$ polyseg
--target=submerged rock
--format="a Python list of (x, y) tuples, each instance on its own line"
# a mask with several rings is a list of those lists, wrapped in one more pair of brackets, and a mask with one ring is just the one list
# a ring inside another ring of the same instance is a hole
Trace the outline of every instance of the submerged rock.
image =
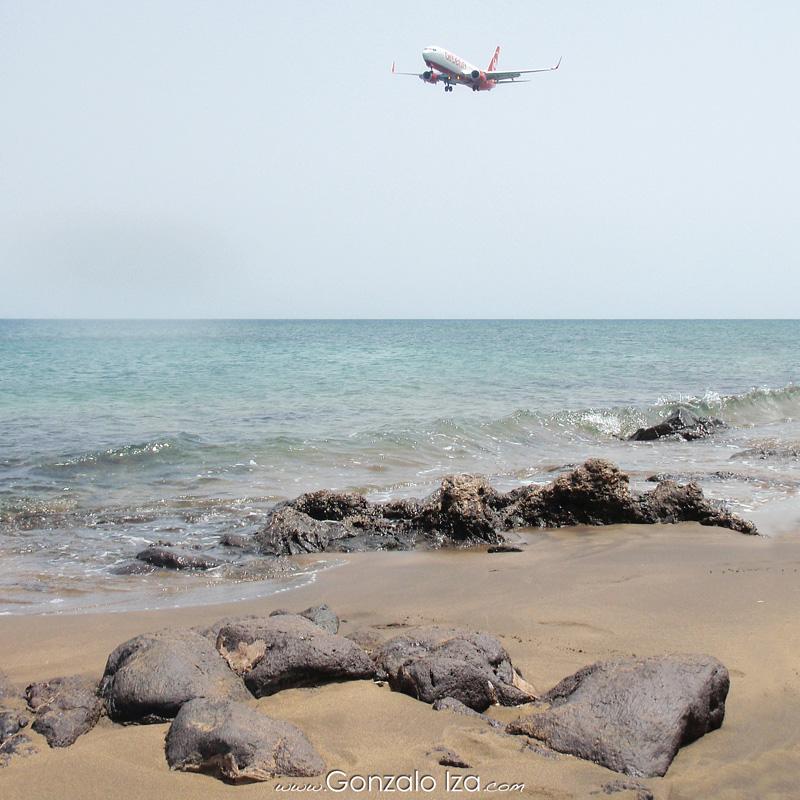
[(136, 555), (137, 560), (158, 567), (179, 570), (206, 570), (219, 567), (227, 563), (219, 559), (188, 550), (155, 545), (151, 545)]
[(713, 657), (700, 655), (672, 656), (622, 659), (592, 664), (562, 681), (541, 698), (542, 703), (549, 703), (549, 708), (519, 719), (506, 726), (507, 733), (526, 735), (541, 741), (553, 749), (595, 762), (616, 771), (638, 777), (664, 776), (679, 748), (720, 727), (724, 717), (729, 678), (727, 669)]
[(491, 635), (463, 630), (428, 627), (414, 630), (389, 640), (373, 653), (378, 677), (387, 680), (392, 688), (430, 704), (448, 697), (454, 699), (480, 713), (493, 704), (518, 705), (535, 699), (533, 690), (514, 669), (507, 653), (498, 640)]
[(264, 618), (252, 617), (225, 621), (218, 629), (216, 644), (218, 651), (237, 674), (242, 676), (247, 687), (256, 697), (270, 695), (287, 688), (315, 686), (335, 681), (372, 678), (375, 668), (368, 655), (352, 641), (329, 632), (305, 617), (291, 614), (280, 614)]
[(98, 695), (96, 683), (77, 676), (57, 678), (29, 685), (26, 690), (27, 704), (35, 716), (32, 728), (45, 737), (50, 747), (66, 747), (72, 745), (78, 737), (92, 729), (102, 713), (103, 701)]
[(501, 532), (521, 527), (549, 527), (690, 521), (720, 526), (747, 533), (756, 533), (754, 525), (722, 510), (704, 498), (699, 487), (678, 491), (669, 481), (648, 493), (631, 493), (628, 476), (606, 459), (590, 459), (546, 485), (526, 485), (503, 494), (495, 490), (479, 475), (446, 476), (438, 490), (424, 500), (402, 500), (389, 503), (372, 503), (353, 493), (314, 492), (274, 507), (265, 526), (254, 537), (259, 550), (266, 555), (287, 555), (310, 552), (345, 552), (387, 549), (407, 549), (420, 545), (432, 547), (489, 544), (495, 552), (508, 552), (514, 545), (505, 542)]
[(323, 760), (300, 729), (289, 723), (271, 718), (245, 703), (226, 700), (197, 699), (185, 703), (171, 725), (166, 738), (166, 758), (171, 769), (212, 773), (229, 782), (262, 781), (278, 775), (304, 777), (321, 774), (326, 768)]
[(249, 695), (241, 681), (230, 669), (208, 638), (195, 631), (168, 629), (138, 636), (118, 646), (109, 656), (101, 684), (101, 694), (105, 699), (109, 716), (117, 722), (159, 722), (174, 717), (185, 702), (199, 697), (241, 700), (248, 699)]
[(518, 546), (505, 544), (490, 546), (487, 550), (487, 554), (510, 553), (516, 553), (523, 552), (523, 548)]
[(650, 441), (667, 437), (679, 438), (689, 441), (707, 437), (717, 430), (726, 427), (725, 423), (719, 419), (699, 416), (684, 408), (679, 408), (658, 424), (648, 427), (640, 428), (627, 439), (631, 441)]

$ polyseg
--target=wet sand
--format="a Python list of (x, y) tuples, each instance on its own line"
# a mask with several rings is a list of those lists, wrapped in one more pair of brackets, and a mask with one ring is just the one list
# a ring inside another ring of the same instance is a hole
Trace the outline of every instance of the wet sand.
[[(314, 584), (261, 600), (229, 605), (118, 614), (0, 618), (0, 666), (18, 684), (75, 672), (99, 678), (109, 652), (122, 641), (141, 632), (167, 626), (205, 623), (229, 614), (266, 613), (280, 607), (298, 610), (326, 600), (343, 619), (341, 633), (370, 627), (387, 636), (413, 623), (435, 623), (481, 629), (498, 635), (527, 680), (542, 691), (586, 663), (616, 655), (703, 652), (718, 657), (730, 670), (732, 683), (723, 727), (680, 751), (665, 778), (639, 780), (659, 799), (686, 800), (701, 798), (786, 798), (800, 795), (800, 536), (768, 539), (686, 524), (677, 526), (630, 526), (523, 533), (525, 552), (489, 555), (481, 551), (348, 554), (345, 565), (319, 574)], [(437, 791), (384, 794), (411, 797), (465, 797), (467, 792), (444, 792), (445, 771), (428, 752), (439, 744), (458, 752), (473, 768), (449, 773), (479, 775), (485, 787), (490, 781), (526, 784), (523, 792), (482, 792), (481, 797), (602, 798), (604, 785), (629, 778), (565, 755), (551, 757), (523, 748), (522, 738), (504, 736), (471, 719), (441, 711), (367, 681), (290, 691), (258, 701), (266, 712), (300, 725), (331, 768), (353, 775), (429, 773), (438, 779)], [(0, 796), (35, 798), (232, 798), (303, 797), (304, 793), (276, 791), (282, 780), (232, 787), (205, 775), (170, 773), (162, 752), (167, 725), (120, 727), (105, 719), (68, 749), (52, 750), (34, 733), (40, 752), (0, 769)], [(519, 715), (517, 710), (497, 708), (489, 713), (505, 721)], [(340, 797), (380, 796), (346, 791), (312, 793)], [(630, 789), (610, 796), (623, 800), (637, 796)]]

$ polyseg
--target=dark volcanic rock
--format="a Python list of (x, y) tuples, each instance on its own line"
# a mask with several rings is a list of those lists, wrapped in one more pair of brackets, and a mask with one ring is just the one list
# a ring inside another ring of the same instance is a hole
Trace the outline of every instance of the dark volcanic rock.
[(162, 568), (181, 570), (207, 570), (221, 566), (227, 562), (189, 550), (152, 545), (136, 555), (137, 560)]
[(435, 701), (432, 705), (433, 710), (438, 711), (447, 711), (475, 718), (487, 723), (492, 727), (497, 728), (503, 727), (499, 721), (495, 720), (483, 713), (474, 710), (465, 705), (460, 701), (452, 697), (446, 697)]
[(723, 721), (729, 684), (728, 671), (720, 662), (709, 656), (690, 655), (618, 660), (593, 664), (566, 678), (541, 698), (550, 708), (521, 718), (507, 725), (507, 733), (526, 735), (539, 740), (556, 750), (593, 761), (616, 771), (639, 777), (661, 776), (665, 774), (679, 748), (720, 727)]
[(695, 483), (679, 485), (671, 481), (662, 481), (652, 492), (646, 493), (642, 496), (643, 513), (656, 521), (668, 523), (686, 521), (695, 521), (705, 525), (723, 527), (745, 534), (757, 534), (757, 529), (753, 523), (717, 507), (705, 499), (701, 488)]
[(743, 532), (755, 532), (754, 526), (718, 508), (703, 497), (699, 489), (678, 493), (672, 486), (643, 494), (631, 493), (628, 476), (607, 460), (591, 459), (546, 485), (527, 485), (504, 494), (496, 491), (481, 476), (465, 475), (444, 477), (440, 488), (424, 501), (400, 500), (389, 503), (370, 503), (361, 496), (350, 493), (314, 492), (274, 507), (265, 526), (254, 537), (259, 550), (266, 555), (286, 555), (310, 552), (347, 552), (371, 550), (408, 549), (419, 544), (431, 547), (491, 544), (493, 553), (513, 551), (500, 532), (519, 527), (547, 527), (691, 521), (731, 528)]
[(487, 549), (487, 553), (491, 554), (504, 553), (516, 553), (523, 552), (523, 548), (513, 545), (506, 544), (497, 545), (491, 546)]
[(253, 550), (253, 542), (247, 537), (241, 534), (238, 534), (229, 532), (222, 535), (219, 541), (220, 545), (231, 548), (246, 550)]
[(368, 514), (370, 510), (370, 505), (364, 496), (353, 492), (339, 493), (323, 489), (302, 495), (291, 502), (292, 507), (296, 510), (307, 515), (313, 519), (321, 521), (341, 521), (355, 516)]
[(16, 710), (0, 707), (0, 767), (6, 766), (13, 755), (26, 756), (31, 754), (37, 750), (23, 729), (30, 723), (27, 715)]
[(50, 747), (67, 747), (74, 743), (78, 737), (92, 729), (99, 719), (103, 706), (103, 700), (98, 696), (96, 683), (77, 676), (57, 678), (29, 685), (26, 690), (26, 696), (29, 708), (36, 715), (31, 728), (45, 737)]
[(245, 684), (256, 697), (271, 695), (285, 688), (315, 686), (335, 681), (372, 678), (375, 668), (368, 655), (351, 640), (331, 634), (305, 617), (284, 614), (265, 618), (248, 618), (226, 621), (219, 629), (216, 642), (217, 648), (233, 670), (244, 678)]
[(392, 688), (428, 703), (449, 697), (457, 700), (473, 710), (481, 712), (493, 704), (516, 705), (530, 701), (535, 697), (531, 686), (525, 683), (514, 669), (507, 653), (498, 640), (491, 635), (463, 630), (428, 627), (414, 630), (389, 640), (373, 654), (379, 678), (386, 678)]
[(155, 565), (139, 561), (132, 561), (115, 566), (110, 570), (112, 574), (119, 575), (142, 575), (151, 574), (157, 570)]
[(507, 526), (559, 527), (577, 525), (598, 525), (639, 522), (643, 520), (637, 501), (630, 492), (628, 476), (606, 459), (589, 459), (582, 465), (567, 473), (560, 475), (550, 484), (543, 486), (528, 486), (513, 490), (508, 495), (514, 500), (505, 510), (504, 514)]
[(177, 770), (209, 772), (231, 782), (266, 780), (277, 775), (305, 777), (321, 774), (325, 768), (324, 762), (300, 729), (289, 723), (268, 717), (246, 703), (221, 700), (197, 699), (185, 703), (171, 725), (166, 740), (166, 757), (170, 767)]
[(440, 489), (424, 504), (416, 524), (425, 532), (445, 537), (455, 542), (487, 542), (493, 544), (502, 541), (497, 532), (501, 523), (495, 507), (498, 503), (499, 495), (482, 476), (468, 475), (456, 475), (443, 478)]
[[(313, 622), (321, 628), (331, 634), (337, 634), (339, 629), (339, 618), (330, 608), (326, 602), (320, 605), (308, 608), (300, 612), (299, 615)], [(269, 617), (291, 614), (295, 613), (283, 609), (279, 609), (270, 613)]]
[(468, 769), (471, 765), (468, 763), (459, 755), (452, 750), (444, 746), (438, 746), (433, 748), (428, 754), (436, 759), (437, 763), (443, 766)]
[(295, 555), (306, 552), (319, 552), (331, 549), (333, 544), (349, 534), (343, 523), (317, 520), (287, 504), (282, 504), (271, 511), (266, 524), (254, 537), (261, 553), (268, 555)]
[(138, 636), (118, 646), (109, 656), (100, 689), (110, 717), (118, 722), (157, 722), (174, 717), (182, 705), (189, 700), (200, 697), (242, 700), (250, 697), (241, 681), (230, 669), (208, 638), (195, 631), (185, 630), (164, 630)]
[(629, 437), (629, 441), (650, 441), (666, 437), (681, 438), (688, 441), (706, 437), (712, 434), (715, 430), (726, 427), (724, 422), (715, 418), (701, 417), (686, 409), (680, 408), (675, 411), (664, 420), (656, 425), (639, 429)]

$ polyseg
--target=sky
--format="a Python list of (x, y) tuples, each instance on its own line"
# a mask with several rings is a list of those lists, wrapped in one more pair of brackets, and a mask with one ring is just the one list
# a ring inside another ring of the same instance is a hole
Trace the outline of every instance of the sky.
[[(798, 101), (800, 4), (793, 2), (607, 0), (603, 2), (305, 2), (169, 0), (87, 1), (0, 0), (0, 317), (493, 318), (797, 317), (800, 292), (800, 105)], [(458, 87), (451, 93), (389, 70), (422, 71), (421, 49), (430, 44), (442, 45), (484, 68), (499, 43), (501, 69), (551, 66), (563, 55), (561, 69), (480, 94)]]

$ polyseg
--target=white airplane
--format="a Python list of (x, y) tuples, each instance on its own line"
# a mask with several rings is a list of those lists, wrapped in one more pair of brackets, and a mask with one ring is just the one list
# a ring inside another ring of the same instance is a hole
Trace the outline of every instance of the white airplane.
[(391, 73), (401, 75), (413, 75), (430, 84), (443, 83), (446, 92), (452, 91), (454, 85), (462, 85), (470, 88), (474, 91), (488, 91), (501, 84), (527, 82), (527, 80), (518, 81), (520, 75), (558, 70), (562, 59), (553, 67), (512, 71), (497, 71), (500, 49), (498, 45), (486, 71), (482, 70), (449, 51), (437, 46), (428, 46), (421, 53), (428, 69), (420, 74), (409, 72), (397, 72), (393, 62)]

